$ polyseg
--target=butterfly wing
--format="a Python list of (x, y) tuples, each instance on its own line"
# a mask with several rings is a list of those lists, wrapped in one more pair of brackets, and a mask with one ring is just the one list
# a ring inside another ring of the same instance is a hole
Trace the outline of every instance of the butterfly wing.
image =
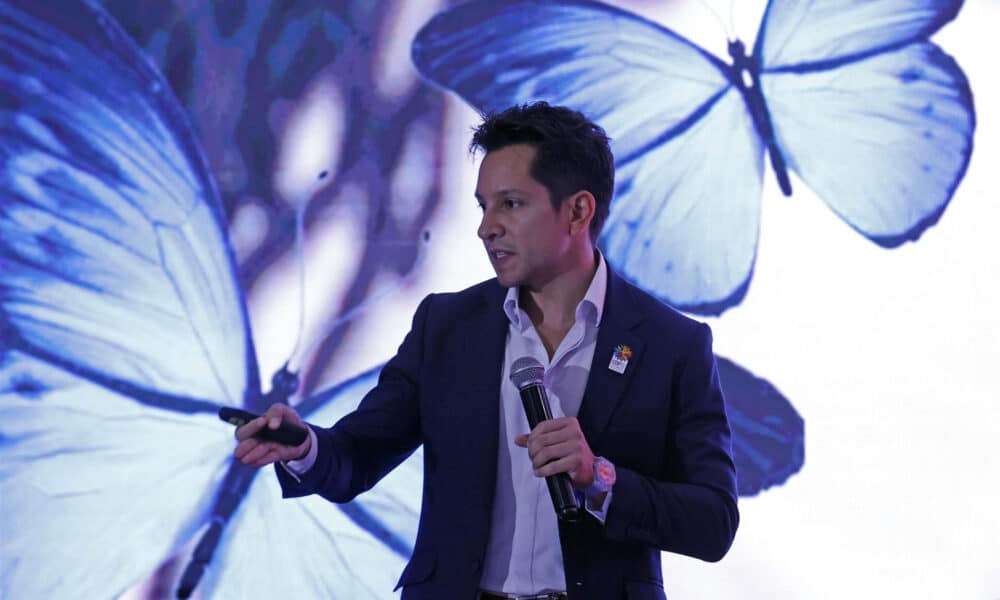
[(849, 61), (928, 37), (956, 16), (962, 4), (962, 0), (892, 0), (875, 2), (868, 0), (825, 0), (821, 2), (799, 2), (784, 0), (769, 0), (756, 41), (754, 54), (769, 71), (788, 68), (799, 69), (804, 65), (817, 68), (837, 62)]
[(478, 109), (493, 110), (537, 99), (572, 106), (602, 125), (611, 137), (618, 170), (616, 192), (602, 242), (608, 259), (629, 279), (667, 301), (686, 310), (715, 313), (740, 301), (749, 281), (756, 244), (760, 187), (761, 149), (737, 94), (732, 92), (723, 63), (675, 33), (625, 11), (594, 2), (520, 1), (504, 5), (478, 0), (436, 15), (416, 36), (411, 50), (415, 66), (429, 80), (452, 90)]
[[(763, 170), (763, 147), (739, 93), (731, 88), (707, 109), (707, 115), (693, 122), (689, 130), (666, 143), (650, 149), (641, 159), (620, 163), (616, 177), (619, 196), (606, 222), (602, 243), (607, 256), (636, 284), (687, 311), (716, 315), (741, 300), (749, 284), (756, 252)], [(667, 168), (677, 174), (665, 190), (663, 173)]]
[(213, 414), (221, 403), (240, 404), (255, 378), (246, 319), (218, 216), (216, 199), (192, 134), (161, 78), (103, 11), (90, 4), (23, 2), (0, 3), (0, 327), (0, 494), (0, 597), (107, 597), (118, 594), (174, 553), (204, 520), (214, 487), (230, 459), (232, 437)]
[(726, 410), (733, 432), (733, 452), (737, 472), (739, 496), (753, 496), (773, 486), (783, 484), (804, 465), (804, 422), (792, 405), (774, 385), (724, 357), (717, 357), (720, 378), (726, 397)]
[[(400, 556), (409, 557), (415, 541), (422, 497), (423, 473), (423, 450), (421, 446), (370, 490), (348, 504), (337, 506), (359, 526), (367, 530)], [(324, 426), (332, 425), (357, 408), (364, 396), (376, 385), (382, 364), (304, 402), (300, 407), (311, 422)], [(329, 401), (332, 396), (337, 401)]]
[[(277, 480), (271, 476), (257, 478), (226, 531), (214, 563), (228, 568), (209, 568), (201, 588), (207, 596), (223, 598), (274, 597), (287, 593), (289, 587), (286, 577), (274, 578), (273, 573), (296, 573), (296, 587), (304, 598), (382, 598), (388, 596), (412, 551), (421, 499), (422, 479), (422, 451), (418, 450), (372, 489), (348, 504), (334, 505), (317, 495), (283, 501)], [(297, 408), (310, 422), (328, 427), (357, 407), (363, 397), (377, 382), (380, 366), (301, 402)]]
[(212, 484), (220, 478), (233, 443), (212, 414), (185, 415), (175, 411), (153, 409), (77, 375), (15, 350), (6, 350), (0, 365), (0, 403), (4, 416), (0, 428), (0, 597), (18, 598), (114, 597), (174, 553), (194, 533), (211, 498)]
[[(849, 225), (881, 246), (892, 247), (917, 238), (940, 218), (965, 172), (971, 155), (975, 116), (969, 84), (956, 62), (924, 38), (954, 16), (960, 2), (897, 2), (844, 2), (828, 27), (815, 25), (831, 8), (805, 10), (805, 3), (772, 3), (762, 29), (764, 68), (762, 87), (770, 109), (776, 136), (790, 167)], [(792, 32), (787, 25), (793, 11), (804, 25)], [(799, 64), (785, 64), (794, 49), (796, 54)], [(772, 31), (783, 32), (777, 41), (768, 40)], [(768, 59), (784, 66), (770, 66)]]
[(246, 497), (223, 534), (219, 549), (200, 586), (201, 594), (211, 598), (278, 598), (292, 595), (303, 598), (367, 599), (388, 598), (407, 560), (369, 533), (361, 529), (344, 513), (335, 509), (327, 500), (315, 495), (293, 500), (282, 499), (280, 487), (272, 473), (267, 473), (253, 481)]
[(0, 206), (0, 314), (13, 345), (84, 377), (143, 397), (188, 397), (239, 405), (256, 374), (246, 367), (252, 360), (247, 323), (218, 216), (218, 203), (190, 129), (161, 78), (103, 11), (85, 4), (52, 5), (30, 2), (12, 2), (2, 5), (0, 80), (3, 176)]

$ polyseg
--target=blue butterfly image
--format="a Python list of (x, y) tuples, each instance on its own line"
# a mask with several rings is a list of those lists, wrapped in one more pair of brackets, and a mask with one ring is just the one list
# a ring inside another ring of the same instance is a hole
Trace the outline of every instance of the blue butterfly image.
[[(218, 194), (185, 113), (156, 69), (107, 13), (93, 2), (48, 3), (2, 0), (0, 8), (0, 411), (0, 597), (115, 597), (179, 551), (186, 566), (184, 582), (206, 598), (272, 597), (283, 594), (345, 598), (386, 597), (411, 551), (420, 503), (422, 453), (419, 449), (372, 490), (350, 504), (333, 506), (319, 497), (282, 501), (275, 478), (231, 462), (232, 432), (214, 416), (223, 404), (258, 412), (290, 391), (261, 392), (255, 351)], [(802, 419), (772, 385), (721, 357), (718, 365), (729, 396), (741, 495), (751, 495), (784, 481), (803, 464)], [(378, 367), (303, 400), (296, 407), (310, 421), (327, 426), (355, 408), (377, 379)]]
[(633, 282), (684, 311), (716, 315), (741, 302), (750, 284), (757, 248), (765, 150), (783, 193), (792, 194), (792, 171), (850, 227), (886, 249), (916, 239), (940, 218), (963, 176), (970, 159), (975, 118), (970, 88), (958, 64), (927, 38), (958, 14), (961, 1), (921, 0), (769, 0), (751, 54), (738, 39), (730, 41), (728, 64), (669, 29), (617, 8), (586, 0), (477, 0), (437, 14), (417, 35), (412, 46), (412, 62), (429, 81), (454, 92), (481, 111), (534, 100), (570, 105), (600, 123), (610, 135), (617, 166), (616, 195), (600, 242), (607, 258)]
[[(0, 2), (0, 409), (0, 598), (104, 598), (117, 596), (194, 540), (199, 540), (189, 571), (197, 576), (212, 557), (198, 588), (203, 597), (384, 597), (410, 554), (420, 497), (420, 449), (370, 493), (338, 510), (319, 497), (283, 503), (275, 477), (234, 463), (232, 429), (217, 420), (218, 407), (229, 404), (260, 413), (277, 396), (261, 394), (254, 346), (216, 191), (186, 116), (158, 72), (110, 16), (94, 3)], [(376, 369), (301, 402), (299, 409), (308, 419), (328, 425), (354, 408), (378, 376)]]

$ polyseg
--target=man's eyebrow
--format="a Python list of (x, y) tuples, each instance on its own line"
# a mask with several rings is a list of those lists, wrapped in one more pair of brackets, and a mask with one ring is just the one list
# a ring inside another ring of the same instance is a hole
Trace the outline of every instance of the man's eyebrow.
[[(498, 190), (491, 195), (497, 196), (501, 195), (505, 195), (513, 193), (524, 195), (526, 192), (519, 188), (514, 187), (510, 188), (505, 188)], [(479, 193), (475, 191), (474, 197), (481, 200), (483, 196)]]

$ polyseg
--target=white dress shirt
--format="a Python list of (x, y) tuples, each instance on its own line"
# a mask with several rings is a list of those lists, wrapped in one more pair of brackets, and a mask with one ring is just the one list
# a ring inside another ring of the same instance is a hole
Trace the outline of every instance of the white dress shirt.
[[(531, 356), (545, 367), (544, 380), (553, 417), (577, 416), (588, 379), (604, 304), (607, 282), (607, 268), (602, 256), (597, 252), (597, 269), (585, 295), (576, 307), (575, 322), (558, 346), (551, 360), (531, 320), (519, 304), (519, 288), (510, 288), (504, 301), (503, 309), (509, 321), (499, 402), (499, 434), (497, 478), (489, 538), (480, 585), (483, 590), (519, 595), (565, 590), (565, 579), (555, 511), (544, 478), (535, 477), (527, 449), (514, 445), (515, 435), (530, 433), (518, 390), (509, 378), (510, 365), (520, 357)], [(297, 480), (315, 464), (318, 444), (314, 432), (309, 428), (312, 445), (306, 457), (282, 465)], [(613, 494), (609, 491), (599, 509), (584, 502), (585, 510), (603, 523)]]
[[(576, 307), (575, 322), (558, 346), (551, 360), (531, 320), (519, 304), (519, 288), (509, 288), (503, 307), (509, 321), (500, 394), (500, 438), (495, 496), (489, 538), (480, 585), (481, 589), (517, 595), (527, 595), (550, 591), (564, 591), (566, 586), (555, 511), (544, 479), (535, 476), (527, 449), (514, 445), (514, 436), (530, 432), (518, 389), (509, 379), (510, 365), (518, 358), (530, 356), (545, 367), (544, 380), (553, 417), (577, 416), (583, 397), (595, 349), (607, 284), (607, 266), (598, 252), (598, 262), (595, 274), (585, 295)], [(610, 498), (610, 492), (599, 510), (586, 509), (603, 523)]]

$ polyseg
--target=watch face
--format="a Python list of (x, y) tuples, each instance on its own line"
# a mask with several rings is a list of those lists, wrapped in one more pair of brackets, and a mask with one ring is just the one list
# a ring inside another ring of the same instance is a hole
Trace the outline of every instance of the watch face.
[(614, 483), (616, 475), (613, 464), (606, 460), (601, 460), (597, 462), (595, 472), (595, 478), (603, 483), (610, 484)]

